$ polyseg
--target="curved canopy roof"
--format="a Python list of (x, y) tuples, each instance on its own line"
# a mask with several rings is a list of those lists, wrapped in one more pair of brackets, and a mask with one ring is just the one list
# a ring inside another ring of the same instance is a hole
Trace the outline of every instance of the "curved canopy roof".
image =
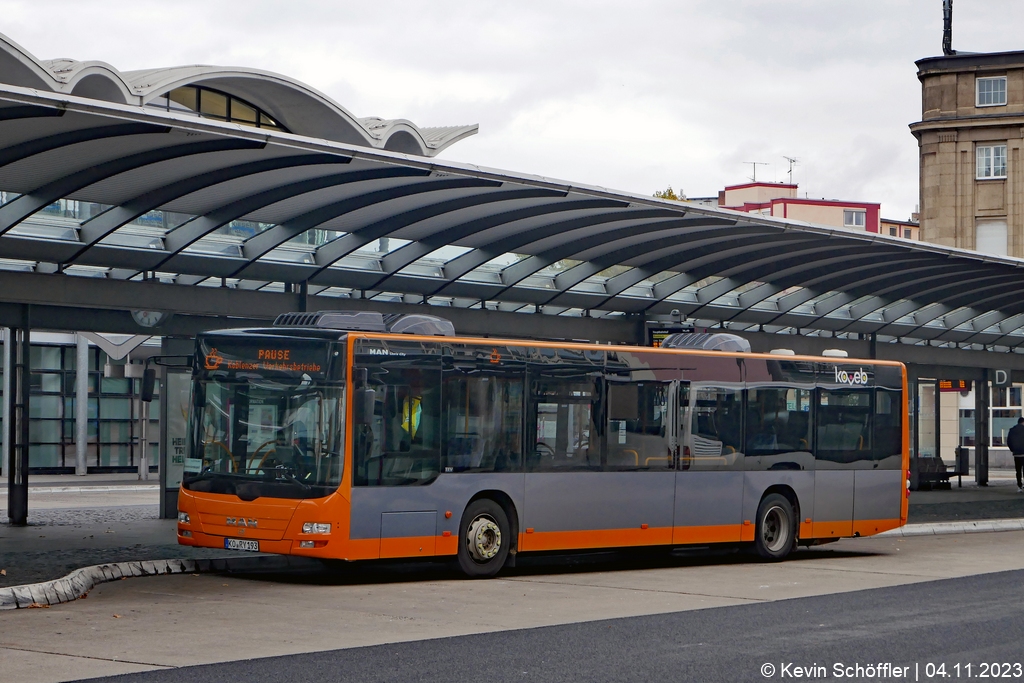
[(692, 319), (731, 328), (833, 335), (877, 334), (880, 340), (1017, 348), (1024, 340), (1024, 270), (1022, 261), (859, 232), (762, 217), (461, 164), (441, 164), (423, 158), (128, 106), (7, 86), (0, 95), (0, 267), (127, 280), (156, 277), (168, 283), (282, 291), (283, 283), (306, 283), (310, 294), (590, 317), (667, 315), (675, 309)]
[(66, 94), (121, 104), (145, 105), (173, 89), (187, 85), (199, 85), (238, 97), (259, 107), (295, 134), (424, 156), (433, 156), (452, 144), (479, 131), (477, 125), (422, 128), (405, 119), (387, 120), (376, 117), (357, 118), (329, 97), (305, 84), (285, 76), (256, 69), (197, 65), (122, 72), (104, 62), (67, 59), (40, 60), (0, 33), (0, 82), (49, 92)]

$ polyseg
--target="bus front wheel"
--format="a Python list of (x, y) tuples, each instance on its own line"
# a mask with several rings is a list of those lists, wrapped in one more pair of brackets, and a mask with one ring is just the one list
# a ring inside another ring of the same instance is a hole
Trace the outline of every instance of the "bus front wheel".
[(765, 497), (760, 503), (757, 513), (757, 523), (755, 535), (755, 548), (759, 556), (765, 559), (776, 561), (784, 559), (794, 547), (796, 539), (796, 523), (794, 511), (791, 503), (784, 495), (773, 493)]
[(513, 541), (507, 517), (503, 508), (491, 499), (480, 499), (473, 502), (467, 507), (460, 524), (460, 544), (458, 554), (458, 563), (461, 570), (470, 578), (488, 578), (496, 575), (504, 565)]

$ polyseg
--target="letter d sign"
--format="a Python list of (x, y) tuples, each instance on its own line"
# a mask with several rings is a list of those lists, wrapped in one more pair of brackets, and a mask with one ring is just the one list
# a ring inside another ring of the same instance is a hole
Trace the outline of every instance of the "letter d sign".
[(1007, 387), (1011, 385), (1011, 371), (1007, 369), (997, 369), (992, 372), (993, 386), (1000, 387)]

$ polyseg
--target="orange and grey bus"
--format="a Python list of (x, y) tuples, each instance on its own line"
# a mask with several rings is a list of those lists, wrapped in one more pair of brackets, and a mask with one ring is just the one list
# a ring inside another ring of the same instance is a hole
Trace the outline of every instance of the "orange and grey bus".
[(523, 552), (743, 544), (770, 560), (783, 559), (794, 547), (883, 532), (906, 523), (908, 454), (906, 369), (897, 362), (726, 351), (731, 335), (676, 335), (659, 348), (461, 337), (441, 318), (363, 312), (282, 314), (272, 327), (211, 332), (197, 336), (185, 474), (179, 496), (178, 537), (181, 544), (349, 560), (450, 556), (469, 576), (492, 576)]

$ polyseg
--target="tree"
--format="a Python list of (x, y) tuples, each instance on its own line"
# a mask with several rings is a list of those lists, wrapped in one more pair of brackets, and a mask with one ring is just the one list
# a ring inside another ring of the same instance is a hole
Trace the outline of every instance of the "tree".
[(676, 201), (682, 201), (686, 200), (686, 196), (682, 189), (677, 194), (670, 185), (665, 190), (653, 192), (653, 196), (657, 198), (666, 199)]

